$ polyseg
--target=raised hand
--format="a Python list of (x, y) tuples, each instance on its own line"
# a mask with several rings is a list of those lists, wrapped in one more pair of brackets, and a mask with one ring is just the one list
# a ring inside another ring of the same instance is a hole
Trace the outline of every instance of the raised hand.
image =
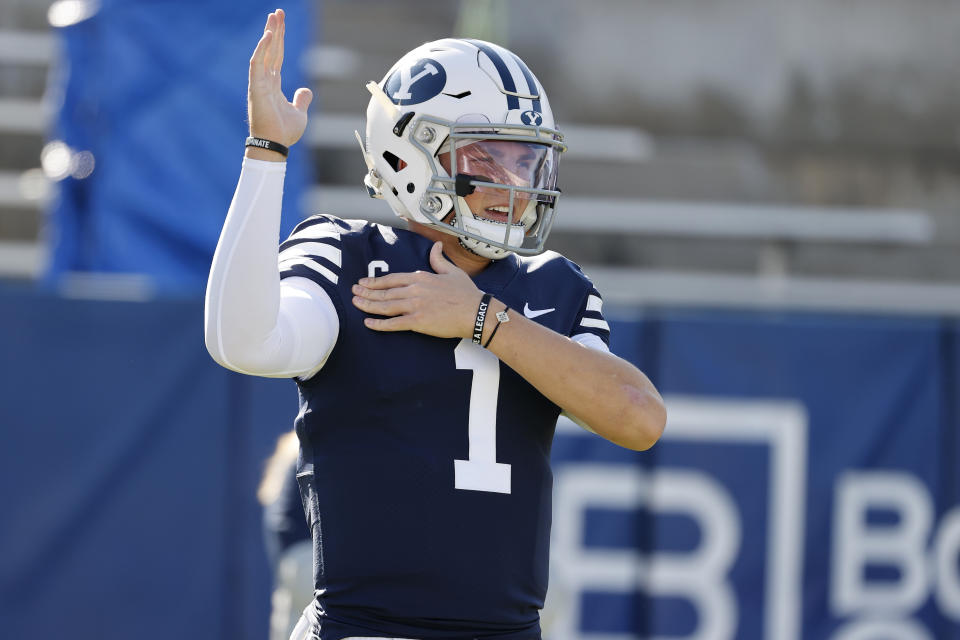
[(365, 278), (352, 288), (354, 305), (361, 311), (390, 318), (365, 318), (367, 328), (379, 331), (402, 331), (409, 330), (437, 337), (447, 338), (472, 336), (477, 310), (482, 294), (467, 274), (442, 255), (442, 242), (436, 242), (430, 251), (430, 262), (436, 274), (422, 271), (390, 274), (374, 278)]
[(292, 102), (286, 100), (281, 88), (281, 71), (284, 54), (285, 13), (279, 8), (268, 16), (263, 35), (257, 45), (250, 60), (248, 91), (248, 115), (251, 135), (273, 141), (289, 147), (298, 141), (305, 131), (307, 120), (307, 110), (312, 98), (312, 92), (306, 88), (297, 89)]

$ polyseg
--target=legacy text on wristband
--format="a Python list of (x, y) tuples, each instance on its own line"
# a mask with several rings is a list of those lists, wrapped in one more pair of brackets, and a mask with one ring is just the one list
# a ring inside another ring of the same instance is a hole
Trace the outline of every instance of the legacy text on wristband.
[(479, 345), (481, 344), (481, 338), (485, 321), (486, 315), (492, 295), (486, 292), (482, 297), (478, 308), (472, 338), (473, 343)]

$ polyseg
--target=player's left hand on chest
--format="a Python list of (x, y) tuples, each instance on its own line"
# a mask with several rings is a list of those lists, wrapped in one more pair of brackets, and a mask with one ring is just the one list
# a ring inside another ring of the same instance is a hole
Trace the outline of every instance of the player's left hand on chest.
[(423, 271), (390, 274), (373, 278), (364, 278), (352, 287), (353, 303), (357, 308), (369, 314), (386, 318), (365, 318), (364, 323), (368, 328), (379, 331), (413, 331), (442, 338), (469, 337), (472, 333), (477, 308), (483, 294), (466, 273), (442, 255), (442, 243), (436, 242), (430, 251), (430, 263), (436, 274)]

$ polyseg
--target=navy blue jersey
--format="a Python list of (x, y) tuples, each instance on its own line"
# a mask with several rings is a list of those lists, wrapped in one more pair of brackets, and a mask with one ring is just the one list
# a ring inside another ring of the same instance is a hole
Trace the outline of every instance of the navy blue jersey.
[[(329, 292), (340, 318), (339, 339), (323, 368), (309, 380), (298, 380), (301, 406), (296, 425), (302, 446), (298, 478), (314, 536), (316, 590), (326, 621), (324, 640), (354, 635), (457, 639), (494, 637), (512, 640), (539, 638), (539, 614), (547, 588), (552, 479), (548, 458), (559, 409), (511, 369), (470, 340), (436, 338), (412, 332), (376, 332), (362, 325), (366, 314), (352, 305), (351, 286), (367, 275), (431, 270), (428, 257), (433, 242), (415, 233), (359, 221), (317, 215), (302, 222), (280, 248), (281, 277), (306, 276)], [(589, 332), (608, 342), (609, 330), (601, 315), (599, 294), (577, 266), (554, 252), (531, 258), (508, 257), (493, 263), (473, 279), (477, 286), (537, 322), (568, 337)]]

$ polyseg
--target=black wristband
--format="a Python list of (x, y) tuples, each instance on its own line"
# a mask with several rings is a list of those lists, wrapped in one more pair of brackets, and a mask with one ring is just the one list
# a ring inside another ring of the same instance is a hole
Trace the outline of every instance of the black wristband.
[(486, 315), (492, 295), (488, 293), (484, 293), (479, 304), (476, 317), (472, 340), (474, 344), (480, 345)]
[(486, 349), (492, 341), (496, 333), (502, 323), (509, 321), (509, 317), (506, 312), (510, 311), (509, 306), (505, 306), (505, 308), (500, 312), (496, 314), (497, 319), (497, 323), (491, 333), (487, 341), (483, 346), (484, 349)]
[(253, 147), (265, 149), (277, 152), (286, 157), (288, 156), (289, 148), (283, 145), (273, 141), (261, 138), (251, 136), (246, 138), (245, 147)]

